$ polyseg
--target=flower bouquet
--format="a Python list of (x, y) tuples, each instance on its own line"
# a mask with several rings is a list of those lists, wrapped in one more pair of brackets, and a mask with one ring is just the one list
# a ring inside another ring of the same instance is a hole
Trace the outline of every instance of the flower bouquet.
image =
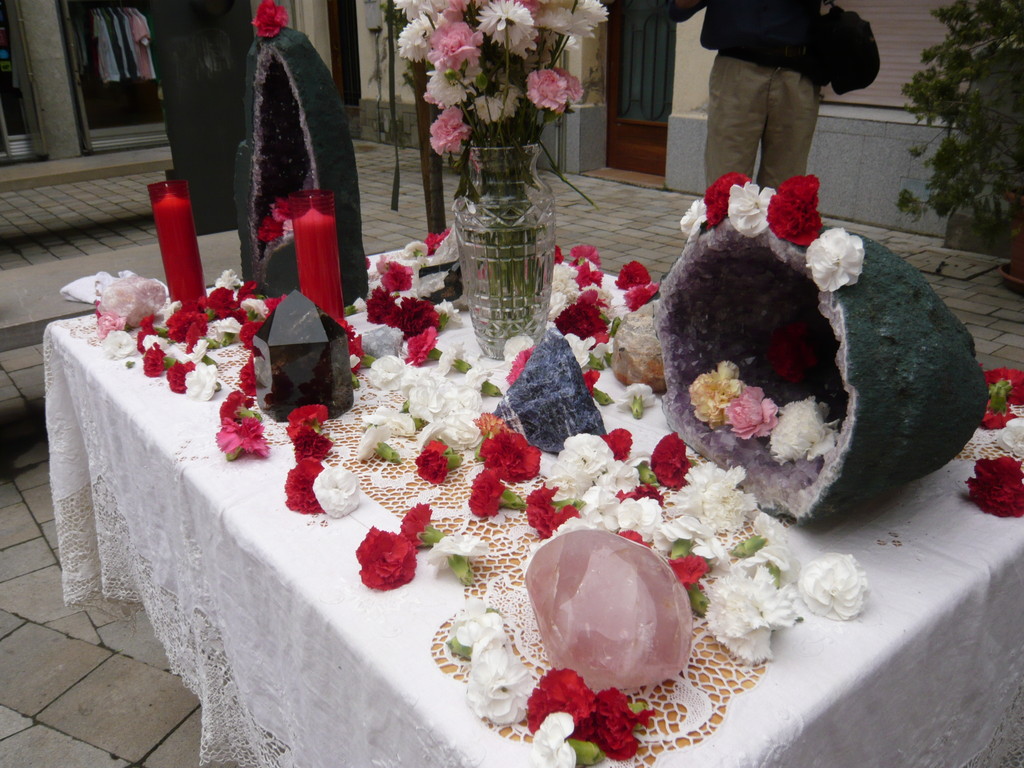
[(406, 60), (431, 63), (425, 99), (442, 110), (430, 129), (431, 145), (438, 154), (457, 156), (463, 173), (455, 205), (455, 232), (460, 252), (464, 284), (474, 328), (484, 353), (500, 359), (505, 340), (524, 333), (538, 340), (546, 325), (555, 239), (554, 203), (551, 188), (536, 174), (541, 131), (582, 98), (582, 86), (574, 76), (556, 65), (565, 50), (591, 34), (608, 13), (598, 0), (460, 0), (400, 0), (395, 4), (410, 20), (399, 36), (399, 52)]

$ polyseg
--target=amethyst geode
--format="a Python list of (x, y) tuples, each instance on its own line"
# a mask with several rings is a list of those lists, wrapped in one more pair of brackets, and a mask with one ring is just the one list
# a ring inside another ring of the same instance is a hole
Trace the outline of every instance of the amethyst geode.
[[(987, 393), (970, 334), (925, 282), (920, 273), (879, 244), (864, 238), (865, 261), (859, 281), (830, 293), (817, 290), (805, 261), (806, 249), (779, 239), (769, 231), (751, 239), (741, 234), (726, 220), (688, 244), (660, 288), (662, 298), (655, 326), (663, 347), (667, 391), (663, 401), (667, 422), (694, 449), (721, 466), (746, 468), (745, 489), (755, 494), (765, 511), (793, 516), (799, 521), (852, 511), (875, 496), (940, 468), (956, 455), (973, 434), (984, 412)], [(827, 421), (838, 421), (836, 445), (822, 457), (779, 463), (771, 456), (767, 439), (739, 439), (727, 425), (713, 429), (695, 417), (688, 389), (698, 375), (714, 370), (721, 360), (737, 364), (742, 382), (759, 387), (779, 406), (811, 396), (828, 407)], [(799, 381), (785, 380), (768, 360), (775, 333), (801, 323), (816, 361)]]

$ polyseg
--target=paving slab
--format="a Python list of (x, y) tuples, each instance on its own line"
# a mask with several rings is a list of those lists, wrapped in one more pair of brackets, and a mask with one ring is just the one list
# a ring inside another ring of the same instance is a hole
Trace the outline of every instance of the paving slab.
[(145, 613), (140, 611), (132, 618), (113, 622), (100, 627), (97, 631), (105, 646), (115, 651), (162, 670), (168, 671), (170, 665), (161, 643), (156, 639), (151, 625)]
[(54, 519), (54, 510), (52, 496), (49, 483), (25, 490), (22, 493), (24, 500), (36, 522), (41, 524)]
[[(197, 765), (201, 734), (201, 712), (198, 708), (193, 714), (173, 732), (167, 738), (154, 752), (145, 759), (142, 768), (181, 768), (188, 766)], [(216, 762), (204, 763), (203, 768), (238, 768), (238, 764), (233, 762)]]
[(45, 626), (63, 633), (80, 640), (96, 645), (100, 645), (102, 641), (89, 617), (88, 613), (83, 610), (66, 617), (49, 622)]
[(111, 655), (108, 651), (80, 640), (69, 638), (58, 632), (27, 622), (0, 642), (0, 703), (25, 715), (35, 715), (88, 674)]
[(22, 491), (44, 485), (49, 484), (49, 460), (39, 463), (27, 470), (20, 471), (15, 479), (16, 488)]
[(41, 535), (36, 538), (0, 551), (0, 582), (5, 582), (11, 579), (54, 565), (56, 561), (45, 539)]
[(198, 702), (177, 677), (137, 661), (120, 656), (112, 656), (37, 716), (37, 720), (114, 754), (134, 762), (142, 758), (158, 744), (196, 708)]
[(0, 610), (0, 639), (4, 638), (24, 623), (24, 620), (5, 611)]
[(12, 735), (33, 726), (32, 720), (6, 707), (0, 706), (0, 740), (4, 739)]
[(56, 565), (48, 567), (5, 581), (0, 592), (0, 609), (4, 610), (40, 624), (74, 614), (78, 609), (65, 606), (63, 602), (60, 567)]
[(36, 538), (39, 534), (39, 529), (28, 508), (24, 503), (19, 502), (0, 509), (0, 550)]
[(123, 760), (114, 758), (108, 753), (44, 726), (37, 725), (14, 735), (0, 742), (0, 768), (120, 768), (129, 764)]

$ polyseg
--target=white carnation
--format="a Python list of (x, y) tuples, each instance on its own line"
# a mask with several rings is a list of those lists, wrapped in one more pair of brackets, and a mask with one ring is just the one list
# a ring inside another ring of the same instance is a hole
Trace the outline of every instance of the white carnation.
[(707, 211), (705, 201), (701, 198), (694, 201), (690, 207), (680, 220), (680, 230), (688, 242), (695, 238), (699, 235), (701, 225), (705, 223)]
[(768, 227), (767, 214), (769, 202), (776, 191), (770, 187), (766, 187), (762, 191), (756, 183), (748, 182), (742, 186), (734, 184), (730, 190), (728, 206), (728, 217), (734, 228), (741, 234), (747, 237), (755, 237), (764, 232)]
[[(501, 646), (490, 646), (478, 654), (474, 653), (467, 688), (467, 700), (473, 712), (497, 725), (512, 725), (522, 720), (526, 713), (526, 702), (534, 686), (533, 679), (528, 670), (509, 650)], [(575, 764), (575, 752), (572, 758)]]
[(101, 347), (106, 357), (110, 359), (118, 360), (126, 358), (135, 354), (137, 350), (136, 340), (127, 332), (122, 330), (116, 330), (108, 333), (106, 337), (101, 343)]
[(766, 543), (751, 556), (737, 560), (733, 565), (734, 569), (751, 574), (757, 567), (772, 565), (778, 570), (781, 584), (785, 585), (795, 581), (800, 572), (800, 564), (789, 548), (788, 541), (788, 530), (779, 522), (761, 511), (755, 518), (753, 526), (755, 533), (765, 539)]
[(371, 459), (375, 454), (377, 446), (381, 443), (385, 443), (391, 438), (392, 433), (389, 427), (384, 425), (375, 425), (369, 427), (362, 435), (356, 454), (356, 458), (363, 461)]
[(691, 467), (687, 474), (687, 485), (677, 491), (674, 497), (675, 503), (683, 513), (696, 517), (717, 532), (729, 532), (737, 530), (758, 510), (755, 496), (739, 489), (739, 484), (745, 479), (746, 473), (742, 467), (735, 467), (725, 470), (711, 463), (707, 462)]
[(330, 518), (340, 518), (346, 516), (358, 507), (360, 499), (359, 481), (357, 476), (352, 472), (340, 467), (326, 466), (317, 476), (314, 480), (312, 488), (318, 502)]
[(572, 715), (564, 712), (555, 712), (548, 715), (533, 736), (533, 743), (530, 759), (531, 768), (576, 768), (576, 752), (567, 740), (574, 730), (574, 721)]
[(535, 342), (530, 336), (524, 335), (517, 335), (507, 340), (504, 345), (503, 350), (503, 357), (506, 363), (512, 363), (520, 353), (535, 346)]
[(420, 446), (424, 446), (432, 440), (439, 440), (456, 450), (468, 450), (476, 448), (482, 440), (482, 436), (474, 420), (479, 417), (479, 411), (470, 411), (462, 410), (450, 413), (439, 420), (431, 423), (421, 434), (418, 439)]
[(240, 304), (241, 309), (249, 315), (259, 320), (265, 319), (268, 313), (268, 309), (264, 300), (256, 298), (246, 298)]
[(444, 536), (425, 553), (427, 561), (438, 566), (443, 566), (447, 564), (447, 559), (452, 556), (461, 556), (469, 559), (487, 554), (489, 550), (488, 544), (481, 539), (457, 533)]
[(998, 443), (1015, 456), (1020, 458), (1024, 458), (1024, 418), (1017, 418), (1009, 421), (1005, 427), (999, 431), (997, 439)]
[(826, 423), (823, 418), (829, 408), (823, 403), (818, 403), (812, 395), (804, 400), (788, 403), (778, 411), (778, 425), (772, 430), (769, 445), (772, 457), (778, 462), (793, 461), (804, 459), (809, 461), (825, 454), (835, 446), (836, 438), (835, 422)]
[(209, 401), (217, 390), (217, 366), (198, 363), (196, 368), (185, 375), (186, 396), (193, 400), (202, 401)]
[(375, 412), (363, 417), (363, 424), (367, 426), (383, 426), (388, 428), (389, 432), (388, 439), (393, 435), (410, 437), (416, 434), (416, 426), (413, 418), (410, 414), (401, 412), (397, 410), (384, 407), (380, 407)]
[(227, 269), (222, 272), (215, 282), (214, 287), (217, 288), (226, 288), (232, 290), (241, 286), (242, 285), (242, 281), (233, 269)]
[(454, 618), (450, 635), (458, 644), (470, 650), (472, 655), (478, 655), (484, 650), (493, 646), (504, 647), (509, 641), (504, 629), (502, 617), (499, 613), (489, 610), (482, 598), (468, 597), (463, 610)]
[(400, 56), (408, 61), (424, 61), (431, 49), (430, 42), (430, 37), (433, 32), (433, 28), (428, 17), (424, 14), (411, 19), (399, 35), (397, 45)]
[(853, 556), (848, 554), (829, 553), (815, 559), (805, 566), (799, 580), (799, 590), (805, 604), (814, 613), (833, 620), (850, 620), (861, 614), (869, 590), (865, 572)]
[(504, 46), (512, 53), (522, 57), (535, 48), (535, 31), (534, 20), (529, 10), (515, 0), (494, 0), (478, 11), (478, 29), (496, 42)]
[(806, 260), (816, 286), (823, 291), (834, 291), (843, 286), (855, 284), (858, 280), (862, 270), (865, 253), (862, 239), (841, 228), (833, 228), (826, 231), (807, 247)]
[(776, 588), (773, 578), (766, 568), (757, 568), (751, 578), (737, 571), (721, 577), (707, 587), (709, 604), (706, 617), (709, 631), (737, 657), (750, 664), (758, 664), (772, 658), (770, 644), (771, 634), (774, 629), (792, 626), (796, 622), (795, 595), (792, 587)]
[(431, 72), (426, 88), (427, 94), (439, 108), (455, 106), (460, 104), (467, 98), (467, 89), (459, 80), (452, 81), (447, 78), (444, 72), (435, 71)]
[(647, 542), (653, 538), (662, 521), (662, 513), (660, 505), (656, 500), (648, 498), (624, 499), (614, 508), (614, 517), (610, 520), (606, 518), (605, 527), (612, 531), (627, 530), (637, 531)]
[(386, 355), (376, 359), (366, 374), (371, 384), (376, 388), (387, 391), (399, 390), (406, 372), (407, 365), (395, 355)]

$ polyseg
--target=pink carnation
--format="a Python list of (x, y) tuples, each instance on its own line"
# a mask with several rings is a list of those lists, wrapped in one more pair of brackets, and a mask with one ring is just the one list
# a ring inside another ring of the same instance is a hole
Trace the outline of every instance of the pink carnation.
[(381, 282), (385, 290), (392, 293), (411, 289), (413, 273), (411, 268), (394, 261), (382, 258), (378, 263), (378, 271), (381, 276)]
[(514, 359), (509, 373), (506, 379), (507, 383), (511, 385), (518, 379), (533, 353), (535, 347), (531, 347), (520, 352)]
[(407, 356), (405, 362), (414, 366), (420, 366), (429, 359), (430, 352), (435, 348), (437, 339), (437, 329), (431, 326), (427, 328), (421, 333), (410, 338), (407, 343)]
[(442, 111), (441, 115), (434, 121), (430, 128), (431, 146), (437, 154), (442, 155), (446, 153), (456, 154), (460, 152), (463, 142), (469, 138), (471, 134), (470, 127), (464, 123), (462, 111), (456, 107), (448, 107)]
[(527, 78), (527, 96), (531, 102), (541, 109), (548, 109), (559, 114), (563, 112), (569, 104), (582, 99), (582, 88), (577, 78), (571, 74), (558, 68), (531, 71)]
[(776, 403), (765, 397), (762, 388), (751, 386), (747, 386), (739, 396), (730, 402), (725, 411), (726, 419), (735, 434), (742, 439), (749, 439), (753, 437), (767, 437), (778, 423)]
[(264, 427), (259, 419), (251, 417), (245, 417), (238, 421), (227, 418), (222, 419), (222, 426), (216, 437), (216, 441), (220, 450), (232, 458), (242, 453), (250, 453), (264, 458), (269, 455), (270, 448), (264, 436)]
[(100, 340), (105, 339), (111, 331), (120, 330), (124, 330), (126, 323), (126, 318), (120, 316), (112, 312), (100, 313), (97, 317), (97, 335)]
[(277, 36), (282, 28), (288, 24), (288, 14), (285, 8), (277, 5), (273, 0), (263, 0), (258, 9), (255, 17), (252, 22), (259, 36), (268, 38)]
[(589, 245), (576, 245), (570, 251), (570, 261), (574, 263), (579, 264), (583, 261), (591, 262), (595, 267), (601, 267), (601, 261), (598, 250), (595, 246)]
[(483, 41), (483, 32), (475, 31), (463, 20), (438, 26), (431, 36), (431, 50), (426, 56), (440, 73), (450, 69), (459, 70), (466, 61), (473, 68), (479, 65), (480, 47)]
[(649, 302), (658, 291), (660, 284), (656, 282), (643, 285), (636, 285), (629, 288), (625, 293), (625, 302), (628, 309), (634, 312)]

